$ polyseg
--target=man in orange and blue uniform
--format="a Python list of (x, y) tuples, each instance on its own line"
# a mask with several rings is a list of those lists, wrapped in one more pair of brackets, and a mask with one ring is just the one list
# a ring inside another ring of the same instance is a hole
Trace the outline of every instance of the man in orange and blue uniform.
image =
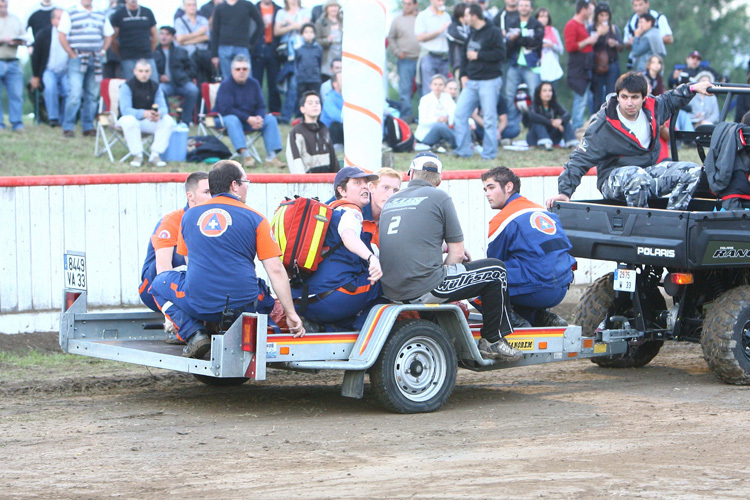
[[(307, 281), (307, 301), (298, 298), (299, 310), (307, 319), (317, 323), (343, 329), (359, 329), (363, 324), (369, 309), (380, 301), (382, 293), (378, 281), (382, 275), (379, 261), (371, 242), (376, 229), (375, 222), (363, 218), (363, 210), (370, 202), (369, 182), (378, 180), (378, 175), (367, 173), (358, 167), (345, 167), (338, 172), (334, 181), (335, 200), (330, 204), (334, 209), (324, 242), (323, 248), (328, 252), (314, 274)], [(295, 289), (295, 298), (304, 295), (305, 289)]]
[(182, 218), (186, 210), (211, 198), (208, 182), (208, 172), (198, 171), (190, 174), (187, 178), (185, 184), (187, 203), (185, 207), (171, 212), (160, 219), (155, 228), (150, 239), (147, 251), (147, 255), (142, 268), (142, 281), (139, 287), (139, 294), (142, 301), (148, 308), (156, 312), (160, 311), (148, 289), (153, 282), (155, 277), (161, 272), (177, 268), (186, 264), (183, 256), (176, 253), (175, 249), (177, 245), (179, 229)]
[(183, 217), (178, 238), (177, 252), (187, 257), (187, 271), (167, 271), (159, 274), (150, 289), (161, 311), (176, 325), (179, 337), (187, 343), (183, 351), (184, 357), (201, 358), (210, 350), (211, 338), (206, 331), (204, 322), (219, 322), (225, 307), (238, 311), (269, 313), (275, 304), (264, 281), (256, 277), (254, 260), (256, 255), (263, 265), (280, 303), (286, 314), (287, 324), (295, 337), (303, 336), (305, 331), (293, 305), (287, 275), (280, 258), (281, 252), (273, 237), (268, 219), (245, 204), (249, 181), (243, 168), (235, 161), (223, 160), (216, 163), (209, 173), (208, 181), (213, 198), (186, 211)]
[(573, 278), (572, 268), (576, 261), (568, 253), (572, 247), (557, 216), (547, 211), (541, 206), (520, 195), (521, 181), (515, 173), (506, 167), (496, 167), (482, 174), (485, 194), (491, 208), (501, 210), (490, 222), (487, 257), (501, 259), (506, 265), (510, 300), (514, 311), (534, 326), (566, 326), (566, 322), (548, 309), (559, 304), (563, 299)]

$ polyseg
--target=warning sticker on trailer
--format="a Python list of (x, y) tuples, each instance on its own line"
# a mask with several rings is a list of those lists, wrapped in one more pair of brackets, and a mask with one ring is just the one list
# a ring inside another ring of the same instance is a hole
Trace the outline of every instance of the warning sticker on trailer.
[(514, 348), (520, 350), (534, 350), (534, 340), (508, 340), (508, 343)]
[(603, 343), (596, 343), (594, 347), (594, 353), (606, 353), (607, 351), (607, 344)]
[(266, 354), (266, 358), (269, 359), (276, 358), (277, 356), (277, 344), (274, 342), (270, 343), (267, 343)]

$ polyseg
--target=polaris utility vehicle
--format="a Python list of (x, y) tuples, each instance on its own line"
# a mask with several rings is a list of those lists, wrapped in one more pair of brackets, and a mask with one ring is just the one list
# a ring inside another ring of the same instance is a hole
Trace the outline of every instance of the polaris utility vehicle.
[[(616, 331), (630, 340), (625, 354), (593, 358), (593, 362), (603, 367), (638, 367), (649, 363), (658, 353), (665, 340), (700, 342), (709, 368), (720, 379), (731, 384), (750, 384), (750, 210), (722, 211), (720, 202), (706, 189), (691, 201), (687, 211), (666, 210), (666, 199), (650, 200), (648, 208), (635, 208), (610, 200), (556, 203), (552, 210), (558, 215), (573, 246), (572, 253), (575, 257), (613, 261), (614, 271), (599, 278), (585, 292), (575, 312), (574, 323), (581, 326), (584, 337), (599, 336), (601, 332)], [(672, 159), (678, 160), (676, 140), (695, 140), (702, 161), (706, 158), (704, 148), (710, 147), (712, 127), (692, 133), (676, 132), (671, 126)], [(720, 120), (725, 120), (733, 95), (750, 93), (750, 85), (716, 85), (709, 90), (716, 94), (727, 94)]]

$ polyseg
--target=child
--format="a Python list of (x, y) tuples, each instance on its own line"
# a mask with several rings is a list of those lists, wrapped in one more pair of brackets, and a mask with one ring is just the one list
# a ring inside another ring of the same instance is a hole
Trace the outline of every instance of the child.
[(339, 166), (327, 127), (318, 120), (321, 113), (321, 103), (319, 95), (314, 91), (308, 91), (302, 94), (300, 109), (304, 120), (292, 128), (288, 136), (286, 148), (287, 163), (292, 174), (336, 172)]
[(296, 49), (294, 64), (297, 81), (297, 95), (301, 96), (308, 91), (313, 91), (317, 94), (319, 94), (321, 82), (321, 65), (323, 52), (322, 48), (315, 40), (316, 35), (314, 25), (310, 23), (306, 23), (302, 26), (301, 33), (304, 42), (300, 47)]

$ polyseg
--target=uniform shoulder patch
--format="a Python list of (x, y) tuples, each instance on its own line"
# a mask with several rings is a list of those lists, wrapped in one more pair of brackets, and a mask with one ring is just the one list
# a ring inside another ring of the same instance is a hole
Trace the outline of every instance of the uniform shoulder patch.
[(533, 228), (543, 233), (549, 235), (555, 235), (557, 230), (555, 222), (548, 214), (544, 212), (539, 211), (531, 214), (530, 221), (532, 228)]
[(161, 230), (157, 236), (158, 239), (169, 239), (171, 238), (171, 234), (168, 230), (164, 229), (162, 230)]
[(232, 217), (226, 210), (219, 208), (212, 208), (203, 213), (198, 220), (197, 224), (201, 233), (205, 236), (210, 237), (217, 237), (222, 235), (232, 223)]

